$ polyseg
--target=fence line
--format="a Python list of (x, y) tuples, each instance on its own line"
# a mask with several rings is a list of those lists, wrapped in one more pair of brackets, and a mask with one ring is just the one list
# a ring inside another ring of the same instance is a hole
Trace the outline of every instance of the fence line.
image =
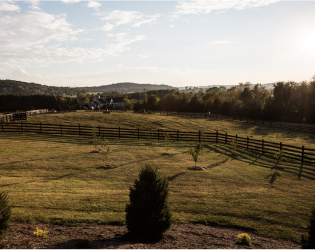
[(235, 139), (238, 148), (257, 153), (272, 156), (280, 150), (283, 150), (285, 155), (284, 157), (292, 162), (301, 164), (299, 176), (305, 169), (314, 171), (314, 178), (315, 176), (315, 168), (311, 167), (303, 167), (304, 163), (311, 166), (315, 166), (315, 149), (306, 148), (305, 146), (299, 147), (278, 143), (271, 142), (263, 140), (252, 139), (248, 137), (239, 137), (236, 135), (230, 135), (217, 132), (215, 133), (203, 133), (202, 131), (192, 132), (175, 130), (153, 129), (155, 130), (131, 129), (116, 127), (94, 127), (78, 125), (79, 126), (57, 124), (35, 123), (23, 123), (22, 121), (19, 123), (2, 123), (0, 128), (1, 132), (5, 132), (34, 133), (54, 135), (92, 137), (94, 133), (97, 136), (108, 138), (131, 139), (159, 140), (157, 141), (165, 140), (165, 134), (169, 134), (169, 140), (178, 141), (206, 142), (220, 144), (231, 144), (232, 139)]
[(180, 112), (160, 111), (147, 111), (147, 113), (164, 116), (174, 116), (192, 118), (201, 118), (223, 120), (229, 120), (238, 121), (249, 124), (253, 124), (260, 125), (273, 128), (284, 129), (293, 131), (297, 131), (309, 133), (315, 133), (315, 126), (299, 125), (287, 123), (265, 120), (252, 119), (246, 118), (239, 116), (232, 116), (216, 114), (199, 113), (187, 112)]

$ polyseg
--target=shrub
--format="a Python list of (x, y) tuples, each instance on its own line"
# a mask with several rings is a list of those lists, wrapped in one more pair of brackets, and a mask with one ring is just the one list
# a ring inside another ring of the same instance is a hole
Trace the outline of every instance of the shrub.
[(11, 211), (11, 209), (8, 203), (6, 193), (2, 192), (1, 194), (0, 192), (0, 240), (1, 242), (4, 238), (7, 232), (10, 227)]
[(171, 215), (167, 200), (169, 191), (168, 188), (168, 182), (166, 178), (161, 178), (157, 168), (154, 168), (147, 164), (145, 167), (141, 168), (139, 175), (139, 179), (134, 180), (134, 185), (130, 189), (130, 204), (127, 204), (126, 209), (126, 220), (128, 231), (135, 237), (145, 239), (160, 239), (165, 231), (169, 229), (172, 222)]
[(239, 234), (237, 237), (237, 241), (243, 244), (250, 246), (251, 244), (251, 240), (250, 236), (246, 233), (241, 233), (243, 234)]
[(48, 234), (48, 230), (44, 231), (46, 230), (41, 230), (37, 227), (33, 233), (34, 236), (37, 237), (46, 238)]
[(308, 235), (302, 235), (301, 244), (303, 249), (315, 249), (315, 208), (313, 208), (310, 218), (309, 222), (308, 231)]

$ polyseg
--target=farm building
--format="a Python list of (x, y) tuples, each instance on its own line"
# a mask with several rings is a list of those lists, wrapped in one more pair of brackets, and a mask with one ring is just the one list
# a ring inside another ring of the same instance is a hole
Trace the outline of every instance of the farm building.
[(98, 107), (100, 108), (104, 106), (107, 107), (120, 108), (124, 108), (124, 101), (122, 97), (110, 98), (106, 98), (106, 99), (99, 97), (98, 98), (93, 100), (88, 104), (91, 109), (94, 109)]

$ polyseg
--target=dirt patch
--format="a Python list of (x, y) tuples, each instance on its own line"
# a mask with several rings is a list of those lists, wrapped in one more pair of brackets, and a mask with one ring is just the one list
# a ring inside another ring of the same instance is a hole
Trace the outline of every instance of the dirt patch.
[(187, 168), (190, 170), (197, 171), (205, 171), (206, 169), (202, 167), (196, 166), (192, 166)]
[(166, 155), (171, 156), (176, 154), (173, 153), (163, 153), (160, 155)]
[(118, 167), (111, 165), (110, 165), (103, 165), (97, 168), (98, 169), (113, 169)]
[(233, 153), (229, 154), (228, 155), (228, 156), (236, 158), (240, 155), (239, 154)]
[(99, 153), (101, 152), (97, 150), (93, 150), (89, 153)]
[[(55, 225), (12, 223), (10, 229), (4, 239), (0, 244), (0, 248), (13, 249), (23, 249), (42, 248), (55, 249), (102, 248), (137, 249), (173, 249), (178, 248), (182, 249), (223, 248), (243, 248), (253, 249), (257, 248), (264, 249), (296, 249), (301, 247), (297, 244), (292, 242), (279, 239), (268, 238), (246, 230), (232, 229), (218, 227), (214, 227), (197, 224), (174, 224), (165, 234), (161, 240), (157, 241), (142, 241), (128, 236), (126, 226), (100, 225), (81, 224), (81, 225), (67, 227)], [(252, 242), (251, 246), (242, 245), (237, 243), (237, 235), (246, 232), (251, 238)], [(36, 227), (50, 231), (47, 238), (37, 238), (32, 235)]]

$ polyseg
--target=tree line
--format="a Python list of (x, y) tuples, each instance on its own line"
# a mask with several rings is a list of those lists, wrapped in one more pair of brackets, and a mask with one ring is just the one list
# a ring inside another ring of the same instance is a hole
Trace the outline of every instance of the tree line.
[(182, 112), (210, 112), (214, 114), (241, 116), (245, 118), (291, 122), (300, 122), (315, 123), (315, 75), (310, 81), (296, 82), (292, 81), (275, 83), (271, 89), (265, 87), (260, 84), (241, 83), (229, 89), (222, 87), (213, 87), (205, 91), (201, 90), (195, 94), (176, 90), (152, 91), (130, 94), (125, 97), (125, 107), (129, 109), (140, 110), (140, 109)]
[[(140, 109), (162, 111), (189, 112), (205, 113), (210, 111), (213, 114), (241, 116), (245, 118), (280, 121), (287, 122), (298, 122), (315, 123), (315, 75), (310, 81), (296, 82), (292, 81), (275, 83), (272, 88), (267, 88), (261, 84), (241, 83), (228, 89), (224, 87), (212, 87), (206, 90), (202, 88), (197, 94), (189, 91), (180, 91), (176, 89), (156, 90), (126, 94), (99, 94), (105, 98), (110, 98), (119, 96), (124, 98), (126, 109), (141, 110)], [(16, 94), (4, 95), (0, 95), (0, 112), (21, 110), (44, 109), (79, 109), (88, 104), (91, 100), (96, 99), (99, 95), (90, 95), (78, 92), (76, 98), (46, 95), (20, 95)]]

